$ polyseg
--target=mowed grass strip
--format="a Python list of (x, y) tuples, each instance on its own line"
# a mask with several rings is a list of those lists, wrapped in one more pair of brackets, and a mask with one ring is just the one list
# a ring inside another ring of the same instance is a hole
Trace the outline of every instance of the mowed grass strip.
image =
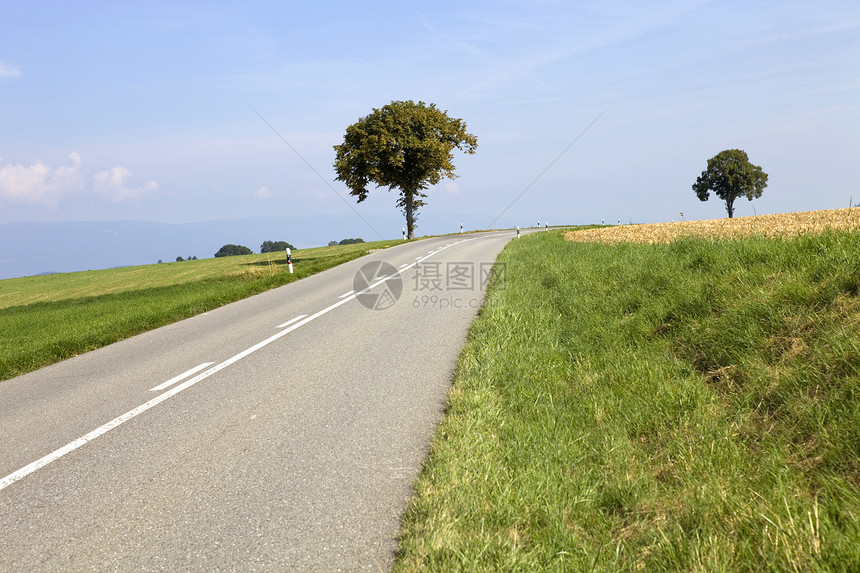
[[(234, 257), (224, 257), (90, 271), (37, 276), (0, 280), (0, 309), (40, 302), (82, 298), (135, 290), (142, 290), (159, 287), (170, 287), (185, 283), (213, 279), (220, 280), (225, 278), (252, 279), (282, 271), (287, 271), (285, 251)], [(292, 254), (295, 269), (300, 270), (305, 264), (329, 266), (326, 261), (337, 263), (345, 258), (362, 256), (371, 250), (385, 248), (404, 241), (394, 240), (294, 250)]]
[(396, 571), (860, 571), (860, 267), (860, 235), (832, 232), (787, 240), (757, 238), (733, 240), (684, 239), (668, 244), (593, 244), (565, 241), (560, 233), (541, 233), (511, 242), (498, 261), (506, 264), (505, 280), (491, 285), (484, 310), (473, 326), (460, 359), (445, 418), (438, 429), (403, 523)]
[(403, 242), (397, 240), (299, 250), (293, 256), (294, 274), (289, 274), (284, 253), (270, 253), (95, 271), (1, 280), (0, 285), (0, 380), (5, 380), (154, 328), (168, 324), (316, 273), (364, 255), (368, 250), (385, 248)]

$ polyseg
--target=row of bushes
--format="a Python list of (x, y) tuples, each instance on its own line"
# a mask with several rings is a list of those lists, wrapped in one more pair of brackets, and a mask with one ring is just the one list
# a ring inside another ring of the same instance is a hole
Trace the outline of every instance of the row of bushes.
[[(220, 250), (213, 255), (217, 257), (252, 254), (254, 252), (249, 248), (243, 245), (227, 244), (218, 249)], [(263, 242), (260, 248), (260, 253), (275, 252), (285, 251), (287, 248), (292, 249), (296, 249), (293, 245), (284, 241), (267, 241)]]
[[(254, 252), (249, 248), (243, 245), (227, 244), (218, 249), (220, 250), (213, 256), (217, 257), (252, 254)], [(287, 249), (296, 249), (293, 245), (284, 241), (264, 241), (260, 248), (260, 253), (275, 252), (285, 251)], [(333, 241), (329, 242), (328, 246), (344, 245), (362, 243), (366, 242), (361, 238), (348, 238), (340, 241), (341, 242)], [(183, 260), (179, 257), (177, 261)]]

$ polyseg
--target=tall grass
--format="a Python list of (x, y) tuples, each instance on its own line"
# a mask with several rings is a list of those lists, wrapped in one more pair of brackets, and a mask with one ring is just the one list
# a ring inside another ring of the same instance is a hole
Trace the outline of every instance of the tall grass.
[(369, 249), (385, 248), (403, 241), (385, 241), (296, 251), (294, 259), (294, 274), (288, 272), (285, 255), (280, 253), (229, 257), (96, 271), (2, 280), (0, 284), (0, 381), (31, 371), (64, 359), (197, 314), (316, 273), (366, 254)]
[(506, 283), (491, 288), (485, 309), (474, 325), (460, 360), (445, 419), (439, 427), (403, 526), (397, 570), (770, 571), (860, 571), (860, 297), (860, 235), (835, 232), (794, 239), (682, 240), (666, 245), (603, 245), (565, 242), (558, 233), (543, 233), (512, 242), (499, 259), (507, 265)]

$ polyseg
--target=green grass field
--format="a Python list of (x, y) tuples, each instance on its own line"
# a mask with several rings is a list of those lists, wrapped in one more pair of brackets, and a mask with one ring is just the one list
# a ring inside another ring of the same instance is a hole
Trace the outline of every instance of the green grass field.
[[(860, 571), (860, 275), (860, 234), (833, 232), (787, 240), (756, 238), (728, 240), (682, 239), (669, 244), (605, 245), (564, 241), (561, 232), (545, 232), (511, 242), (500, 257), (507, 270), (493, 286), (461, 356), (448, 407), (404, 520), (396, 570), (559, 571)], [(0, 281), (0, 380), (288, 282), (402, 241), (299, 250), (294, 258), (297, 273), (288, 275), (283, 254), (254, 255)]]
[(0, 280), (0, 381), (34, 370), (61, 360), (217, 307), (313, 274), (364, 255), (368, 250), (385, 248), (403, 242), (397, 240), (298, 250), (293, 254), (294, 274), (289, 274), (284, 252), (178, 262), (104, 270)]
[(461, 356), (445, 418), (438, 429), (402, 527), (397, 571), (860, 571), (860, 242), (860, 235), (834, 232), (793, 239), (683, 240), (661, 245), (567, 243), (556, 231), (514, 240), (499, 257), (506, 265), (505, 281), (494, 284)]

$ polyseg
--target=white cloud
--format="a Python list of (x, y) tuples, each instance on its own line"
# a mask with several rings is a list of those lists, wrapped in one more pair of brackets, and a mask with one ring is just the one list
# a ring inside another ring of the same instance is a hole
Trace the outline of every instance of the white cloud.
[(19, 68), (0, 60), (0, 78), (11, 78), (20, 76), (21, 72)]
[(94, 177), (94, 189), (97, 194), (112, 201), (117, 202), (138, 199), (147, 193), (157, 190), (159, 187), (158, 183), (154, 181), (149, 181), (138, 187), (133, 187), (129, 186), (129, 182), (132, 176), (132, 172), (127, 168), (122, 166), (118, 166), (106, 171), (98, 172)]
[(0, 198), (15, 203), (55, 205), (62, 195), (81, 190), (84, 186), (84, 179), (80, 171), (81, 163), (81, 155), (73, 151), (69, 156), (72, 161), (72, 165), (53, 168), (38, 161), (28, 167), (21, 164), (7, 164), (0, 167)]
[(271, 198), (275, 195), (269, 190), (268, 186), (263, 186), (256, 191), (254, 195), (256, 199), (266, 200)]
[(452, 181), (448, 181), (439, 187), (444, 193), (454, 195), (462, 195), (462, 189), (456, 182)]
[[(307, 186), (309, 187), (304, 187), (298, 190), (297, 197), (301, 199), (310, 199), (318, 203), (327, 203), (334, 199), (335, 195), (327, 191), (314, 186)], [(345, 197), (346, 193), (342, 193), (341, 196)]]
[[(0, 199), (12, 203), (35, 205), (56, 206), (62, 197), (83, 191), (87, 186), (88, 175), (82, 169), (82, 159), (79, 153), (73, 152), (69, 154), (71, 165), (54, 168), (38, 160), (29, 167), (19, 163), (0, 165)], [(149, 181), (139, 186), (132, 186), (132, 172), (126, 167), (118, 166), (93, 175), (93, 191), (100, 196), (114, 202), (138, 199), (145, 194), (156, 190), (160, 187), (156, 181)]]

